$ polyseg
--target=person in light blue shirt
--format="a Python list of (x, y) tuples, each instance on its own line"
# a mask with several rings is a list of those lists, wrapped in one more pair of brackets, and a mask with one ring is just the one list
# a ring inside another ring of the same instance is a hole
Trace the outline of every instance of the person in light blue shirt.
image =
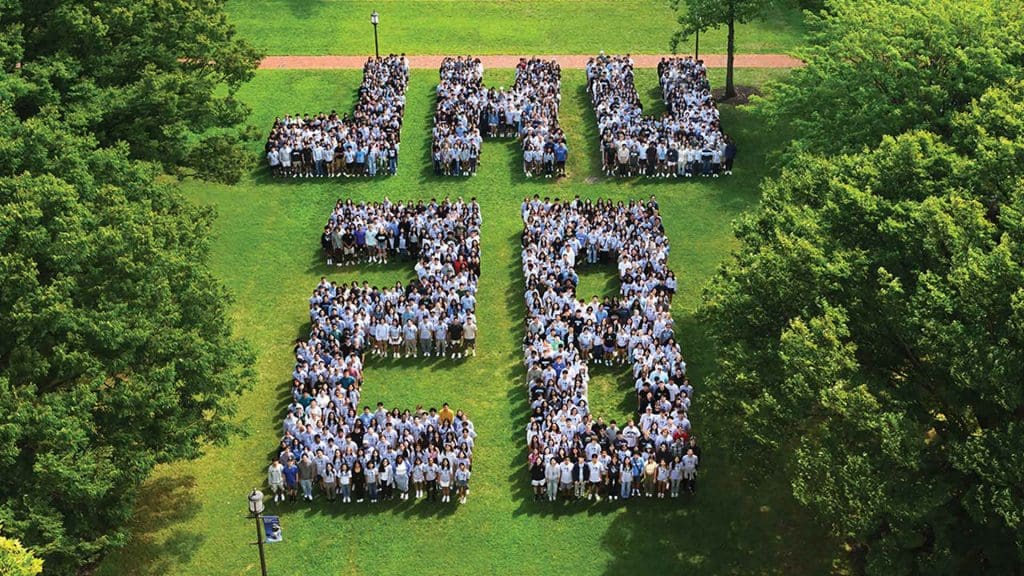
[(471, 473), (465, 462), (461, 462), (454, 474), (455, 482), (457, 489), (460, 503), (465, 504), (467, 500), (468, 486)]

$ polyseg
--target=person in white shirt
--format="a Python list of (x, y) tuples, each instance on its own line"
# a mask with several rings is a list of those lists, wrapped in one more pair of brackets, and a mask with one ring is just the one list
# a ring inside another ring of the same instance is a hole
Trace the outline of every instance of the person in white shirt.
[(594, 454), (587, 466), (587, 489), (588, 487), (587, 500), (593, 498), (600, 502), (602, 485), (604, 481), (605, 466), (598, 459), (598, 455)]
[(268, 484), (273, 497), (273, 501), (276, 503), (284, 500), (284, 468), (279, 458), (275, 457), (272, 462), (268, 467)]

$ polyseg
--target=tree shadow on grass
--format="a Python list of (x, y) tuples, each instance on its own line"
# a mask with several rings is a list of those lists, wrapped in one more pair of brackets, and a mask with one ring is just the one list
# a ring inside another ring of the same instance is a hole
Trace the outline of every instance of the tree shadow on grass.
[(611, 559), (604, 572), (608, 576), (626, 573), (638, 565), (644, 565), (653, 573), (676, 574), (787, 574), (793, 573), (828, 574), (835, 544), (794, 502), (780, 474), (755, 488), (742, 482), (742, 466), (725, 459), (716, 462), (713, 469), (702, 467), (697, 494), (673, 499), (647, 499), (643, 502), (629, 503), (611, 523), (602, 538), (602, 547), (608, 551)]
[(196, 478), (191, 475), (159, 476), (147, 482), (140, 488), (136, 503), (135, 513), (130, 523), (131, 545), (113, 553), (109, 563), (120, 567), (121, 573), (130, 576), (155, 576), (174, 573), (177, 566), (187, 563), (206, 538), (203, 534), (176, 527), (166, 536), (161, 531), (196, 517), (202, 504), (196, 494)]

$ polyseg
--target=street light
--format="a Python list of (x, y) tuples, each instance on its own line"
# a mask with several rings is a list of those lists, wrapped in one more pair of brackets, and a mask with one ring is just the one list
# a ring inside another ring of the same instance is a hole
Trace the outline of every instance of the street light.
[(374, 10), (371, 15), (371, 22), (374, 28), (375, 55), (379, 60), (379, 47), (377, 27), (379, 23), (379, 16), (378, 11)]
[(263, 500), (264, 496), (262, 492), (254, 488), (248, 497), (248, 504), (251, 517), (256, 520), (257, 542), (260, 557), (261, 571), (262, 576), (267, 576), (267, 572), (264, 549), (264, 543), (262, 521), (262, 513), (264, 509), (264, 504)]

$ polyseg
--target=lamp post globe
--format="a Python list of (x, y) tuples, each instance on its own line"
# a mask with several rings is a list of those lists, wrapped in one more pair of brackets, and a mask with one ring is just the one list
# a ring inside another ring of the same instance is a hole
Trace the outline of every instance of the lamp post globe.
[(254, 488), (252, 492), (248, 497), (249, 505), (249, 511), (255, 516), (256, 516), (262, 513), (264, 509), (264, 504), (263, 500), (264, 496), (262, 492)]
[(379, 22), (379, 15), (378, 13), (375, 9), (371, 14), (371, 22), (375, 27)]

